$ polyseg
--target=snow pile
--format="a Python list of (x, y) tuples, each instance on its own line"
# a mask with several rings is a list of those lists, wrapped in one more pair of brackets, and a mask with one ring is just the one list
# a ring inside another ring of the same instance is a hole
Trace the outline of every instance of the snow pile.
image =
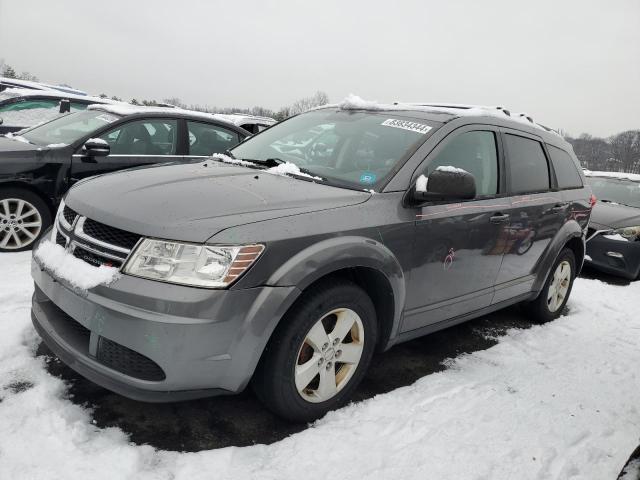
[(452, 166), (439, 166), (436, 168), (436, 172), (437, 171), (462, 174), (467, 174), (470, 173), (461, 168), (456, 167)]
[(30, 144), (30, 142), (24, 137), (20, 135), (14, 135), (14, 134), (10, 132), (5, 135), (6, 138), (8, 138), (25, 143)]
[(0, 478), (17, 478), (117, 480), (126, 478), (191, 480), (208, 479), (298, 479), (303, 475), (313, 479), (433, 479), (442, 480), (615, 479), (638, 442), (640, 419), (640, 378), (639, 371), (640, 319), (637, 314), (640, 281), (625, 287), (607, 285), (596, 280), (578, 279), (569, 303), (570, 314), (551, 323), (524, 330), (511, 330), (491, 349), (463, 355), (446, 363), (449, 369), (427, 376), (410, 385), (333, 412), (304, 431), (273, 444), (190, 453), (159, 451), (149, 446), (130, 444), (125, 434), (117, 428), (100, 429), (91, 423), (91, 411), (69, 401), (65, 382), (46, 373), (44, 359), (33, 357), (38, 340), (29, 318), (30, 299), (33, 289), (29, 273), (29, 252), (2, 255), (0, 305)]
[(640, 174), (629, 173), (621, 172), (614, 172), (594, 171), (586, 170), (585, 168), (584, 173), (586, 176), (605, 177), (624, 179), (640, 182)]
[(96, 138), (91, 138), (86, 141), (85, 143), (90, 142), (95, 144), (104, 145), (102, 146), (108, 147), (109, 146), (108, 142), (101, 138), (94, 137)]
[(417, 178), (416, 183), (416, 191), (419, 192), (427, 192), (428, 178), (423, 174), (422, 174)]
[(336, 106), (339, 108), (345, 110), (355, 110), (359, 109), (370, 110), (399, 110), (398, 106), (380, 104), (376, 101), (371, 101), (365, 100), (358, 96), (351, 93)]
[(270, 168), (265, 171), (271, 174), (283, 176), (294, 175), (308, 178), (321, 181), (323, 179), (320, 177), (314, 176), (300, 171), (299, 167), (293, 163), (289, 162), (286, 162)]
[(60, 115), (59, 111), (57, 107), (51, 108), (36, 108), (20, 110), (8, 111), (2, 112), (0, 116), (3, 120), (3, 125), (7, 126), (22, 127), (29, 127), (52, 119)]
[(49, 271), (56, 277), (67, 281), (73, 286), (80, 289), (85, 290), (92, 288), (100, 284), (109, 284), (118, 278), (119, 274), (117, 268), (105, 266), (95, 267), (75, 257), (69, 253), (62, 247), (47, 240), (43, 240), (37, 248), (34, 254), (35, 258)]
[(49, 144), (45, 147), (50, 148), (60, 148), (68, 146), (66, 143), (52, 143), (54, 144)]
[(616, 234), (607, 234), (601, 235), (605, 238), (610, 239), (608, 240), (613, 240), (626, 242), (629, 240), (619, 234), (615, 233)]

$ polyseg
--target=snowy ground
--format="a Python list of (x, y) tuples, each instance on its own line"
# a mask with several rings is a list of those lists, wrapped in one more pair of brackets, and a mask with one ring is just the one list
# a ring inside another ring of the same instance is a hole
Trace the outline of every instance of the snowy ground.
[(186, 453), (169, 452), (130, 443), (126, 435), (117, 428), (100, 429), (92, 423), (91, 412), (67, 399), (68, 388), (62, 380), (49, 374), (43, 357), (34, 356), (39, 341), (29, 321), (30, 292), (29, 253), (1, 255), (0, 265), (0, 479), (181, 479), (218, 478), (393, 479), (615, 479), (640, 438), (640, 377), (637, 370), (640, 358), (640, 281), (626, 286), (608, 285), (596, 280), (578, 279), (572, 296), (569, 315), (549, 324), (522, 330), (510, 330), (494, 347), (449, 360), (447, 370), (429, 375), (410, 385), (333, 412), (308, 429), (273, 444)]

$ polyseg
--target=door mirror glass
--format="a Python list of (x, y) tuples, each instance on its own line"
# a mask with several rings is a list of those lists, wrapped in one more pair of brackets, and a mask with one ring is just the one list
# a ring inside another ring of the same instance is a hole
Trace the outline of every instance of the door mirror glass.
[(456, 200), (467, 200), (475, 198), (476, 194), (476, 185), (474, 176), (465, 170), (459, 168), (447, 166), (440, 166), (427, 177), (423, 175), (417, 178), (413, 193), (413, 199), (418, 202)]
[(110, 147), (108, 143), (104, 140), (99, 138), (91, 138), (85, 142), (82, 148), (83, 155), (94, 157), (99, 157), (108, 156), (110, 153)]

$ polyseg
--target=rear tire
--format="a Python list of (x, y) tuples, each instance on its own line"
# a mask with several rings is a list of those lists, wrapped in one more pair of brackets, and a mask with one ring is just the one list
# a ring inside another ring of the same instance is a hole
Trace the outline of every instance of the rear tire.
[(536, 299), (524, 305), (525, 313), (534, 321), (540, 323), (548, 322), (557, 318), (562, 314), (570, 295), (576, 274), (576, 263), (575, 256), (572, 250), (568, 248), (564, 248), (556, 260), (551, 269), (546, 282), (542, 290)]
[(307, 422), (317, 419), (329, 411), (340, 407), (347, 402), (364, 376), (372, 358), (377, 338), (377, 324), (375, 307), (369, 297), (359, 286), (347, 281), (336, 280), (320, 284), (305, 292), (283, 318), (267, 346), (253, 380), (253, 388), (259, 398), (268, 408), (281, 417), (295, 422)]
[(40, 196), (28, 190), (17, 188), (0, 189), (0, 252), (17, 252), (31, 249), (34, 244), (42, 235), (52, 223), (52, 215), (48, 206)]

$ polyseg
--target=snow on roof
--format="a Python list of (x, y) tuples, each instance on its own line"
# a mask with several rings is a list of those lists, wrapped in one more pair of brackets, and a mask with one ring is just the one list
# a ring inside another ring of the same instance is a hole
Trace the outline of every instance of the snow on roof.
[(530, 115), (523, 113), (513, 113), (501, 106), (487, 106), (467, 105), (447, 103), (411, 103), (395, 102), (391, 104), (380, 103), (376, 101), (365, 100), (355, 94), (350, 94), (338, 104), (329, 104), (318, 107), (316, 109), (329, 108), (339, 108), (343, 110), (400, 111), (420, 111), (432, 113), (445, 113), (459, 117), (464, 116), (489, 116), (499, 118), (503, 120), (512, 120), (527, 126), (558, 135), (555, 131), (534, 122)]
[(105, 98), (96, 97), (85, 95), (78, 95), (55, 90), (39, 90), (23, 88), (9, 88), (0, 93), (0, 96), (13, 97), (25, 97), (34, 96), (50, 98), (56, 98), (75, 99), (98, 103), (123, 103)]
[(23, 80), (12, 78), (4, 77), (0, 77), (0, 82), (8, 85), (12, 85), (24, 87), (28, 89), (47, 90), (51, 89), (65, 92), (83, 96), (88, 94), (86, 92), (74, 88), (61, 85), (55, 85), (38, 82)]
[(135, 105), (119, 102), (121, 103), (89, 105), (88, 110), (99, 110), (123, 116), (136, 114), (153, 113), (175, 114), (176, 113), (198, 117), (209, 120), (216, 120), (225, 123), (230, 123), (235, 125), (234, 123), (221, 117), (217, 114), (201, 112), (173, 107), (167, 107), (147, 106)]
[(605, 177), (623, 179), (640, 182), (640, 174), (620, 172), (591, 171), (585, 169), (584, 172), (585, 176), (594, 177)]
[(261, 124), (272, 125), (278, 122), (274, 118), (268, 117), (257, 116), (246, 114), (235, 113), (231, 114), (214, 114), (216, 118), (224, 120), (234, 124), (238, 126), (245, 124), (254, 124), (259, 123)]

